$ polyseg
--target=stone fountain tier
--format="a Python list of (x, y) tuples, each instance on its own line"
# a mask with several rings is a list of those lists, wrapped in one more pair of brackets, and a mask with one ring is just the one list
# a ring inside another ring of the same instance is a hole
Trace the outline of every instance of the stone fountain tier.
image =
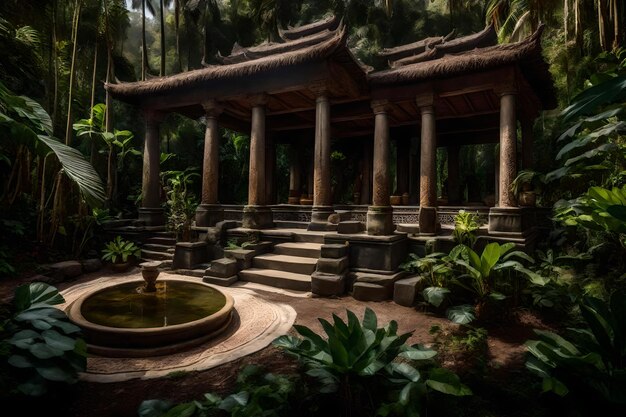
[[(169, 284), (178, 282), (196, 286), (200, 290), (207, 287), (218, 292), (224, 296), (226, 302), (218, 311), (206, 317), (188, 322), (158, 327), (116, 327), (94, 323), (86, 318), (82, 310), (85, 303), (89, 298), (99, 293), (119, 286), (132, 284), (138, 288), (142, 288), (146, 282), (142, 280), (129, 281), (123, 284), (116, 283), (99, 288), (95, 291), (86, 293), (69, 305), (67, 312), (69, 319), (81, 328), (88, 345), (88, 351), (93, 354), (108, 357), (144, 357), (165, 355), (191, 348), (214, 338), (228, 328), (235, 314), (233, 298), (228, 294), (211, 285), (200, 282), (191, 282), (181, 279), (169, 278), (158, 282)], [(155, 296), (155, 293), (142, 295), (146, 297)]]

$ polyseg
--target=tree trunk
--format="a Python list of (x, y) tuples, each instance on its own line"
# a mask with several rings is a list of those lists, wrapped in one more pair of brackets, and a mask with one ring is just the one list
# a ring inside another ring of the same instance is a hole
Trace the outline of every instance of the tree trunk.
[(175, 16), (175, 23), (176, 51), (177, 61), (178, 65), (177, 72), (182, 72), (182, 62), (180, 52), (180, 32), (179, 34), (180, 27), (180, 7), (179, 0), (174, 0)]
[(146, 34), (145, 26), (146, 10), (146, 0), (142, 0), (142, 62), (141, 79), (143, 82), (146, 78), (147, 64), (147, 57)]
[(56, 120), (58, 101), (58, 72), (59, 74), (58, 67), (57, 44), (56, 27), (56, 22), (57, 4), (56, 0), (53, 2), (52, 25), (52, 44), (53, 54), (54, 82), (54, 87), (53, 100), (51, 112), (51, 116), (53, 131), (56, 125)]
[[(96, 76), (97, 63), (98, 51), (98, 46), (96, 41), (95, 47), (93, 68), (92, 83), (91, 95), (90, 108), (90, 119), (93, 120), (93, 110), (95, 103)], [(95, 139), (90, 134), (91, 143), (90, 158), (90, 162), (93, 167), (95, 161), (96, 147)]]
[(612, 13), (614, 24), (614, 33), (613, 48), (615, 49), (619, 48), (620, 44), (620, 39), (621, 35), (620, 30), (620, 15), (618, 9), (618, 0), (611, 0), (612, 9)]
[(75, 16), (73, 23), (72, 39), (73, 43), (73, 48), (70, 72), (68, 100), (68, 106), (66, 130), (65, 144), (69, 146), (71, 145), (72, 131), (72, 104), (73, 86), (76, 62), (77, 43), (78, 45), (77, 34), (80, 20), (80, 16), (82, 5), (82, 0), (77, 0)]
[[(108, 0), (105, 0), (105, 32), (107, 52), (107, 64), (106, 83), (109, 83), (114, 76), (114, 66), (112, 56), (113, 47), (109, 31), (108, 8)], [(112, 176), (112, 170), (115, 169), (112, 159), (113, 157), (113, 145), (109, 144), (109, 154), (107, 162), (107, 197), (110, 203), (112, 201), (115, 193), (116, 183), (115, 185), (116, 176)], [(109, 91), (106, 89), (105, 96), (105, 132), (110, 132), (112, 129), (113, 114), (111, 104), (111, 99)]]
[(166, 58), (165, 35), (164, 12), (164, 5), (163, 0), (160, 0), (160, 47), (161, 51), (160, 68), (160, 76), (164, 76), (165, 74)]

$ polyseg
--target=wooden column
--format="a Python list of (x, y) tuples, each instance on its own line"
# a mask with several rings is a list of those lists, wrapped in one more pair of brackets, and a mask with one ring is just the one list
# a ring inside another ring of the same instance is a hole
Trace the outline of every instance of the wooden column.
[(144, 115), (146, 126), (146, 130), (144, 144), (142, 182), (142, 206), (139, 210), (139, 219), (149, 226), (160, 225), (164, 224), (164, 219), (160, 196), (161, 192), (160, 183), (160, 135), (159, 128), (160, 124), (163, 119), (163, 115), (155, 111), (145, 110)]
[(331, 182), (331, 162), (330, 158), (331, 150), (330, 104), (327, 89), (323, 87), (316, 87), (312, 90), (316, 93), (316, 115), (315, 134), (314, 157), (314, 180), (312, 220), (308, 230), (325, 230), (329, 214), (333, 212), (332, 205)]
[(461, 195), (459, 173), (459, 157), (460, 147), (457, 145), (453, 145), (447, 147), (448, 159), (448, 205), (457, 205), (461, 203)]
[(420, 233), (428, 235), (436, 234), (438, 226), (436, 207), (436, 122), (434, 110), (434, 94), (426, 94), (417, 97), (416, 101), (421, 113), (420, 180), (420, 204), (419, 223)]
[(517, 173), (517, 164), (516, 145), (517, 139), (516, 134), (517, 130), (516, 117), (516, 94), (515, 90), (512, 89), (503, 91), (500, 95), (500, 149), (499, 172), (499, 196), (498, 207), (516, 207), (516, 202), (515, 198), (510, 190), (510, 187)]
[(266, 114), (265, 107), (267, 103), (267, 95), (259, 95), (251, 98), (252, 108), (249, 171), (248, 205), (244, 208), (243, 219), (243, 227), (257, 229), (271, 227), (272, 221), (271, 211), (265, 207), (266, 201), (265, 185), (266, 167), (266, 145), (265, 141), (266, 131), (265, 127), (266, 121)]
[(202, 191), (201, 202), (196, 211), (196, 225), (202, 227), (214, 226), (218, 222), (223, 220), (223, 212), (218, 203), (219, 156), (220, 136), (218, 118), (222, 111), (221, 106), (214, 100), (209, 100), (202, 104), (205, 111), (206, 124), (202, 178)]
[(393, 233), (392, 208), (390, 205), (389, 176), (389, 126), (387, 113), (389, 103), (385, 100), (377, 100), (372, 102), (372, 108), (375, 115), (375, 124), (373, 158), (374, 162), (373, 175), (374, 180), (373, 185), (373, 195), (372, 206), (368, 207), (367, 218), (367, 233), (371, 235), (388, 235)]

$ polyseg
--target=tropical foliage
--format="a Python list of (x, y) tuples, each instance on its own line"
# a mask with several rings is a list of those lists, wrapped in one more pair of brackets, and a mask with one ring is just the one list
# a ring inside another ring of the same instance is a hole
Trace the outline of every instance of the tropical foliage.
[(124, 263), (129, 261), (129, 258), (133, 257), (138, 259), (141, 254), (141, 250), (134, 242), (123, 239), (121, 236), (116, 236), (116, 238), (106, 244), (105, 249), (102, 250), (102, 259), (114, 263)]

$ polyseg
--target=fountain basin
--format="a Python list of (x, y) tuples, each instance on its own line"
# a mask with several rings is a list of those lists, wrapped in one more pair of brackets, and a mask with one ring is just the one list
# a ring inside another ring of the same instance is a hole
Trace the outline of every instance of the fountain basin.
[(70, 305), (67, 312), (70, 320), (82, 329), (88, 345), (88, 352), (98, 355), (113, 357), (139, 357), (165, 355), (187, 349), (210, 340), (228, 328), (233, 318), (234, 310), (234, 301), (231, 296), (208, 284), (179, 279), (168, 279), (157, 282), (157, 292), (144, 293), (140, 290), (146, 283), (142, 280), (138, 280), (108, 285), (80, 297)]

